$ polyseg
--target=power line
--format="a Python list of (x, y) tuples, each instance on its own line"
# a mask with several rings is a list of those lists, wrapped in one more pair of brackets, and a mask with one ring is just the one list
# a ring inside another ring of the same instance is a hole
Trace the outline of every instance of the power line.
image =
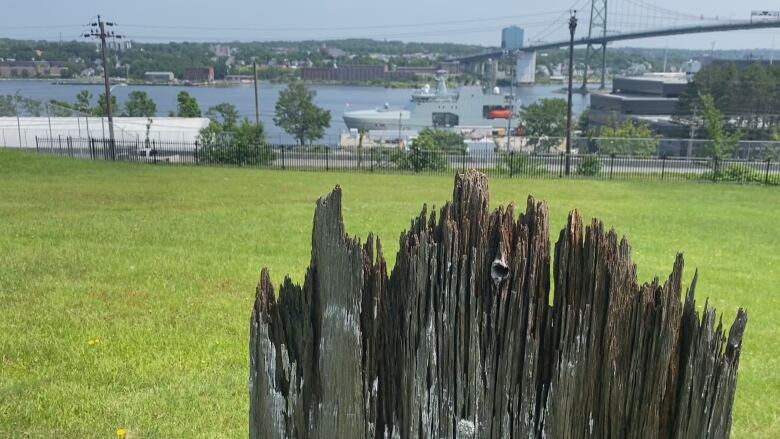
[(529, 41), (540, 41), (544, 38), (550, 36), (551, 34), (564, 28), (568, 22), (569, 11), (581, 9), (582, 6), (591, 0), (577, 0), (566, 9), (559, 13), (559, 14), (553, 21), (548, 23), (546, 28), (539, 32), (529, 39)]
[(3, 26), (2, 29), (5, 30), (17, 30), (40, 29), (57, 29), (80, 28), (84, 28), (84, 24), (72, 25), (64, 25), (53, 24), (49, 25), (39, 25), (17, 26)]
[(362, 30), (384, 29), (420, 27), (484, 22), (500, 20), (510, 20), (531, 17), (554, 15), (559, 14), (560, 11), (547, 12), (510, 16), (506, 16), (446, 21), (419, 23), (389, 24), (385, 25), (361, 26), (316, 27), (246, 27), (224, 26), (170, 26), (138, 24), (123, 24), (124, 27), (129, 27), (155, 29), (190, 30), (206, 31), (210, 30), (217, 31), (234, 30), (232, 31), (288, 32), (327, 31)]
[[(498, 26), (465, 28), (412, 32), (405, 33), (377, 34), (371, 34), (335, 35), (319, 36), (319, 39), (336, 39), (359, 38), (384, 39), (391, 38), (403, 38), (427, 36), (440, 36), (483, 33), (492, 33), (502, 29), (505, 25)], [(137, 41), (172, 41), (173, 37), (180, 41), (204, 41), (204, 35), (192, 36), (185, 36), (179, 35), (173, 36), (149, 35), (132, 38)], [(534, 23), (522, 26), (527, 28), (537, 26), (547, 25), (547, 21), (543, 23)], [(221, 37), (220, 41), (230, 42), (239, 40), (235, 38), (227, 37)]]

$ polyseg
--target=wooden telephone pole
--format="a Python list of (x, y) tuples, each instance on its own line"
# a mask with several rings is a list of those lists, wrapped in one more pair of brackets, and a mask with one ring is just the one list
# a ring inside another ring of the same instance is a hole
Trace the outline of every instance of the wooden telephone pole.
[(571, 147), (572, 103), (572, 93), (574, 68), (574, 58), (573, 54), (574, 40), (574, 36), (577, 25), (576, 10), (571, 12), (571, 16), (569, 22), (570, 39), (569, 50), (568, 81), (567, 98), (567, 111), (566, 134), (565, 176), (570, 175)]
[(115, 158), (115, 141), (114, 128), (111, 104), (111, 93), (110, 86), (109, 67), (107, 57), (107, 45), (106, 40), (109, 38), (120, 39), (124, 36), (116, 34), (112, 29), (108, 31), (105, 29), (114, 27), (117, 23), (105, 21), (99, 14), (96, 22), (91, 23), (92, 28), (89, 33), (83, 35), (87, 38), (97, 38), (100, 40), (101, 48), (102, 62), (104, 73), (105, 96), (106, 102), (106, 113), (109, 125), (110, 147), (110, 156), (113, 161)]
[(256, 125), (260, 125), (259, 110), (259, 98), (258, 94), (257, 71), (257, 62), (253, 60), (253, 71), (254, 91), (255, 111), (256, 121)]

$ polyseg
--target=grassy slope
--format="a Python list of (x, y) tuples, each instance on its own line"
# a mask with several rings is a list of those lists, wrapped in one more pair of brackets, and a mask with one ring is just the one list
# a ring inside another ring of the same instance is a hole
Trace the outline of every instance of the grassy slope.
[[(311, 221), (315, 199), (339, 183), (344, 189), (347, 232), (363, 237), (372, 230), (384, 239), (385, 254), (394, 261), (398, 236), (425, 201), (438, 206), (451, 195), (452, 178), (161, 167), (69, 161), (0, 151), (0, 437), (109, 437), (117, 427), (128, 428), (132, 437), (245, 437), (247, 421), (247, 353), (248, 319), (260, 266), (269, 266), (277, 284), (288, 271), (299, 281), (308, 263)], [(780, 345), (780, 286), (780, 191), (774, 188), (727, 185), (493, 179), (490, 186), (493, 206), (514, 200), (523, 204), (527, 193), (550, 202), (555, 236), (570, 209), (577, 207), (586, 218), (597, 216), (629, 237), (642, 279), (666, 275), (678, 250), (686, 251), (689, 281), (695, 266), (701, 270), (700, 304), (708, 295), (712, 304), (725, 312), (729, 325), (738, 306), (748, 307), (750, 314), (735, 416), (735, 437), (780, 437)], [(88, 339), (101, 340), (90, 348)]]

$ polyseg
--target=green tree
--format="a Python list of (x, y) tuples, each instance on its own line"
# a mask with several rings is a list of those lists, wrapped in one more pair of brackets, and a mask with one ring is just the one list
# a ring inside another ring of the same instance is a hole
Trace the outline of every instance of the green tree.
[(659, 142), (657, 137), (647, 124), (643, 123), (637, 123), (631, 120), (625, 120), (622, 124), (614, 123), (612, 125), (604, 127), (597, 131), (597, 140), (599, 152), (604, 154), (651, 156), (657, 152)]
[(319, 108), (313, 102), (316, 92), (308, 89), (300, 82), (295, 82), (288, 85), (287, 89), (280, 93), (276, 104), (274, 121), (276, 125), (282, 128), (296, 139), (300, 145), (322, 138), (330, 123), (331, 116), (330, 111)]
[(579, 131), (582, 135), (590, 137), (592, 131), (590, 120), (590, 116), (591, 112), (590, 108), (586, 108), (580, 115), (576, 122), (575, 129)]
[(199, 159), (207, 163), (224, 164), (231, 164), (241, 166), (268, 166), (275, 158), (275, 152), (266, 144), (264, 126), (245, 120), (236, 126), (234, 130), (229, 132), (225, 131), (222, 125), (216, 122), (212, 121), (207, 128), (202, 129), (199, 136), (199, 142), (202, 146), (199, 155)]
[(51, 99), (49, 102), (49, 111), (51, 116), (58, 117), (70, 117), (78, 114), (73, 103)]
[(16, 115), (16, 96), (12, 95), (2, 95), (0, 98), (0, 117), (10, 117)]
[(433, 130), (423, 131), (412, 143), (408, 151), (398, 151), (392, 159), (395, 162), (399, 169), (410, 170), (417, 172), (427, 170), (434, 170), (438, 171), (447, 169), (447, 161), (443, 149), (434, 142)]
[(742, 133), (738, 131), (728, 133), (725, 128), (723, 115), (716, 106), (713, 96), (703, 93), (700, 97), (704, 122), (710, 141), (705, 144), (705, 153), (709, 156), (714, 158), (721, 159), (731, 156), (741, 137)]
[(197, 100), (195, 98), (185, 91), (180, 91), (177, 96), (177, 103), (178, 101), (177, 110), (179, 117), (196, 118), (201, 117), (201, 111), (198, 104)]
[(37, 100), (29, 98), (22, 98), (22, 105), (27, 115), (37, 117), (44, 115), (44, 107), (43, 103)]
[(125, 113), (131, 117), (154, 117), (157, 112), (157, 108), (156, 104), (146, 92), (140, 91), (133, 91), (129, 93), (128, 99), (125, 104)]
[(80, 111), (86, 114), (91, 114), (92, 112), (91, 108), (92, 104), (92, 93), (88, 90), (81, 90), (76, 96), (76, 108)]
[(549, 152), (552, 147), (561, 143), (561, 138), (566, 136), (566, 131), (567, 104), (565, 100), (560, 98), (554, 98), (552, 99), (542, 99), (520, 110), (520, 119), (529, 137), (529, 143), (532, 144), (537, 152)]
[(238, 122), (239, 116), (238, 112), (235, 106), (229, 103), (220, 103), (220, 104), (210, 107), (205, 114), (211, 121), (220, 124), (225, 131), (230, 131), (236, 128)]
[(688, 123), (696, 122), (689, 115), (699, 112), (703, 105), (701, 95), (711, 95), (715, 105), (724, 116), (722, 124), (727, 131), (741, 131), (745, 137), (752, 139), (769, 139), (773, 130), (780, 128), (780, 118), (776, 113), (777, 102), (780, 98), (780, 89), (776, 85), (780, 79), (780, 66), (757, 63), (740, 66), (734, 63), (708, 65), (695, 75), (694, 80), (681, 97), (678, 106), (679, 120)]
[(39, 117), (44, 114), (44, 109), (43, 105), (40, 101), (22, 96), (18, 94), (6, 95), (0, 96), (0, 116), (14, 116), (18, 113), (20, 115)]
[[(98, 102), (97, 106), (93, 111), (96, 116), (107, 116), (107, 112), (106, 103), (105, 93), (101, 93), (98, 98)], [(120, 114), (119, 109), (118, 103), (115, 95), (111, 95), (111, 107), (113, 116), (117, 116)]]

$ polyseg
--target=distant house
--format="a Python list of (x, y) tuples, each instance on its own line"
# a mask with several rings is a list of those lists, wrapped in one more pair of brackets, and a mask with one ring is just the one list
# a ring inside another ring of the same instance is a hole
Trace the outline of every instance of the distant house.
[(324, 46), (320, 48), (320, 52), (323, 54), (333, 58), (338, 58), (346, 56), (347, 54), (344, 50), (337, 48), (330, 48)]
[(175, 79), (173, 72), (157, 72), (151, 71), (153, 72), (145, 72), (144, 75), (145, 80), (149, 81), (160, 82), (173, 82)]
[(8, 78), (27, 77), (60, 77), (67, 68), (63, 63), (54, 61), (6, 61), (0, 63), (0, 77)]
[(230, 57), (232, 51), (229, 46), (224, 46), (220, 44), (210, 45), (210, 50), (215, 56), (219, 58), (223, 58)]
[(252, 75), (225, 75), (225, 81), (230, 82), (244, 83), (248, 83), (252, 82), (254, 78), (253, 77)]
[[(123, 52), (132, 49), (132, 41), (128, 40), (111, 40), (106, 43), (108, 50), (119, 52)], [(98, 49), (100, 47), (100, 43), (98, 41), (97, 45)]]
[(183, 76), (184, 81), (199, 82), (214, 82), (214, 69), (212, 66), (202, 67), (198, 67), (195, 66), (191, 67), (186, 67)]

